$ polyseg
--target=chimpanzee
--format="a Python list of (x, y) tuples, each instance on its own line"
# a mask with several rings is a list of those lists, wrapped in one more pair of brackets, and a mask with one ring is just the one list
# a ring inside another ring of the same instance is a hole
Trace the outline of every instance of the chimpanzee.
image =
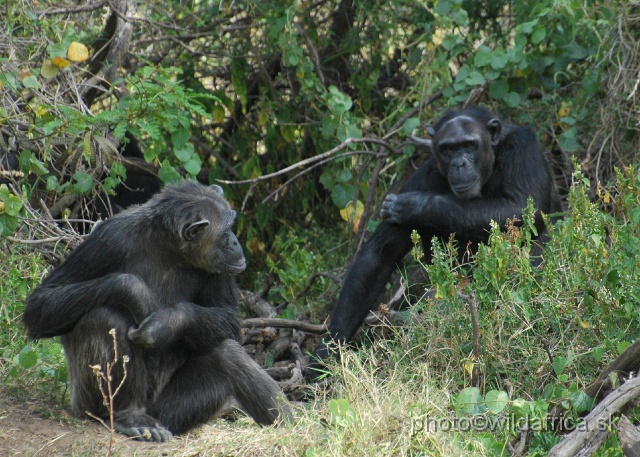
[[(134, 206), (99, 224), (80, 246), (28, 296), (24, 318), (29, 338), (60, 337), (68, 361), (72, 410), (81, 415), (87, 412), (101, 418), (110, 417), (90, 366), (100, 364), (103, 370), (114, 356), (113, 339), (108, 332), (115, 328), (118, 353), (129, 357), (123, 386), (114, 399), (115, 427), (117, 431), (141, 440), (165, 441), (175, 433), (183, 433), (215, 416), (228, 400), (234, 399), (258, 424), (273, 424), (279, 417), (290, 418), (290, 411), (276, 382), (244, 352), (238, 341), (240, 328), (234, 274), (246, 269), (243, 251), (232, 228), (236, 215), (222, 195), (222, 189), (186, 181), (166, 188), (143, 205)], [(113, 382), (114, 389), (123, 378), (122, 363), (114, 367)]]
[[(477, 106), (448, 112), (428, 131), (432, 139), (432, 155), (411, 177), (398, 194), (388, 194), (381, 206), (382, 221), (372, 236), (362, 248), (347, 271), (339, 297), (333, 308), (327, 334), (315, 350), (315, 361), (328, 357), (330, 342), (344, 343), (350, 340), (368, 313), (378, 305), (377, 301), (392, 273), (412, 247), (411, 232), (417, 229), (424, 243), (430, 243), (434, 235), (445, 240), (453, 233), (460, 249), (477, 247), (478, 243), (487, 241), (492, 219), (504, 228), (508, 218), (521, 218), (522, 211), (527, 205), (527, 197), (532, 197), (537, 209), (547, 214), (558, 212), (561, 208), (552, 177), (535, 134), (530, 128), (503, 123), (489, 111)], [(539, 213), (536, 222), (539, 234), (543, 233), (544, 225)], [(426, 249), (426, 261), (430, 260), (430, 249)], [(310, 376), (318, 375), (310, 369)]]

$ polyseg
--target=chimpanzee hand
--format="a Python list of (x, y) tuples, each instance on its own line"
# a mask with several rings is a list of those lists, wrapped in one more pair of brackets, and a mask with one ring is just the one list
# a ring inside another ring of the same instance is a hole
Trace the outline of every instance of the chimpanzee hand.
[(382, 205), (381, 212), (381, 216), (384, 221), (395, 224), (406, 225), (416, 223), (420, 213), (425, 211), (430, 198), (427, 194), (420, 192), (408, 192), (399, 194), (391, 194), (387, 195)]
[(128, 338), (135, 344), (137, 344), (147, 349), (155, 348), (171, 344), (186, 324), (186, 316), (183, 308), (177, 305), (162, 308), (154, 312), (141, 322), (137, 328), (131, 326), (128, 332)]

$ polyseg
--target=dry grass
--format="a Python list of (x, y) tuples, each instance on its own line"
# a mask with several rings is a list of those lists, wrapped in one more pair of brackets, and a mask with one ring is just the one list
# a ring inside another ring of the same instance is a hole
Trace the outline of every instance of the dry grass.
[[(397, 344), (382, 341), (377, 343), (367, 350), (356, 352), (344, 352), (340, 366), (335, 369), (336, 374), (331, 391), (316, 391), (315, 401), (296, 407), (295, 423), (277, 428), (257, 428), (244, 419), (235, 423), (220, 421), (201, 428), (184, 449), (184, 455), (317, 456), (369, 456), (420, 455), (441, 456), (484, 455), (477, 440), (473, 441), (472, 436), (454, 432), (432, 432), (424, 430), (426, 420), (446, 419), (451, 410), (449, 406), (449, 390), (445, 387), (436, 387), (433, 374), (420, 347), (398, 352)], [(355, 414), (353, 420), (341, 425), (334, 424), (328, 407), (330, 399), (346, 399)], [(439, 377), (439, 385), (448, 382)]]

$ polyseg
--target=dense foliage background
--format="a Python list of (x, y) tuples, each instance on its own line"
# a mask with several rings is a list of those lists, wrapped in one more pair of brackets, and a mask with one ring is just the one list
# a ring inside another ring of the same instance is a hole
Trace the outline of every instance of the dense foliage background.
[[(459, 279), (471, 266), (454, 264), (447, 246), (439, 246), (441, 262), (426, 267), (440, 298), (454, 307), (444, 310), (451, 319), (416, 330), (408, 347), (418, 342), (456, 395), (469, 384), (470, 319), (454, 290), (474, 291), (479, 301), (486, 352), (502, 355), (482, 362), (483, 393), (504, 391), (512, 405), (542, 414), (557, 403), (576, 415), (588, 408), (579, 394), (603, 365), (638, 337), (638, 175), (630, 166), (638, 162), (640, 4), (636, 1), (595, 0), (485, 1), (460, 0), (178, 1), (97, 0), (80, 2), (7, 0), (0, 8), (0, 231), (3, 237), (2, 296), (6, 347), (0, 373), (19, 378), (24, 368), (40, 367), (40, 375), (64, 381), (65, 375), (59, 344), (27, 345), (18, 323), (25, 293), (38, 279), (46, 262), (56, 263), (91, 225), (87, 220), (112, 211), (106, 197), (135, 177), (158, 178), (163, 184), (184, 178), (223, 184), (227, 196), (241, 214), (236, 228), (250, 262), (250, 269), (239, 278), (242, 288), (262, 292), (288, 316), (323, 321), (345, 265), (376, 224), (377, 205), (385, 193), (399, 186), (426, 154), (414, 137), (427, 137), (425, 128), (449, 108), (479, 102), (513, 122), (533, 125), (541, 139), (570, 213), (553, 231), (547, 259), (540, 271), (531, 270), (524, 251), (511, 251), (527, 239), (494, 233), (491, 246), (478, 254), (474, 284)], [(484, 435), (471, 447), (498, 453), (515, 434)], [(543, 433), (528, 441), (531, 449), (548, 450), (556, 435)], [(418, 453), (430, 445), (422, 442), (407, 445)], [(422, 317), (438, 312), (423, 303)], [(349, 404), (329, 419), (347, 415)], [(427, 414), (415, 404), (411, 413)], [(476, 395), (468, 404), (481, 405)]]

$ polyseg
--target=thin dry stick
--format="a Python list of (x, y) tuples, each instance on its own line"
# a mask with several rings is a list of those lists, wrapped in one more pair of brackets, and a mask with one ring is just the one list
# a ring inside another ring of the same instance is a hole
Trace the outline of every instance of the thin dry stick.
[(112, 370), (117, 364), (119, 360), (116, 339), (116, 331), (114, 327), (109, 332), (113, 339), (114, 357), (112, 362), (107, 362), (106, 367), (106, 373), (102, 371), (102, 367), (99, 365), (90, 366), (98, 383), (99, 388), (103, 398), (103, 404), (108, 409), (110, 424), (106, 424), (103, 419), (86, 410), (87, 415), (97, 420), (110, 431), (110, 436), (107, 456), (111, 456), (115, 437), (114, 400), (124, 383), (127, 375), (126, 365), (129, 361), (129, 357), (125, 354), (122, 358), (123, 375), (119, 384), (115, 390), (113, 390), (112, 381)]

